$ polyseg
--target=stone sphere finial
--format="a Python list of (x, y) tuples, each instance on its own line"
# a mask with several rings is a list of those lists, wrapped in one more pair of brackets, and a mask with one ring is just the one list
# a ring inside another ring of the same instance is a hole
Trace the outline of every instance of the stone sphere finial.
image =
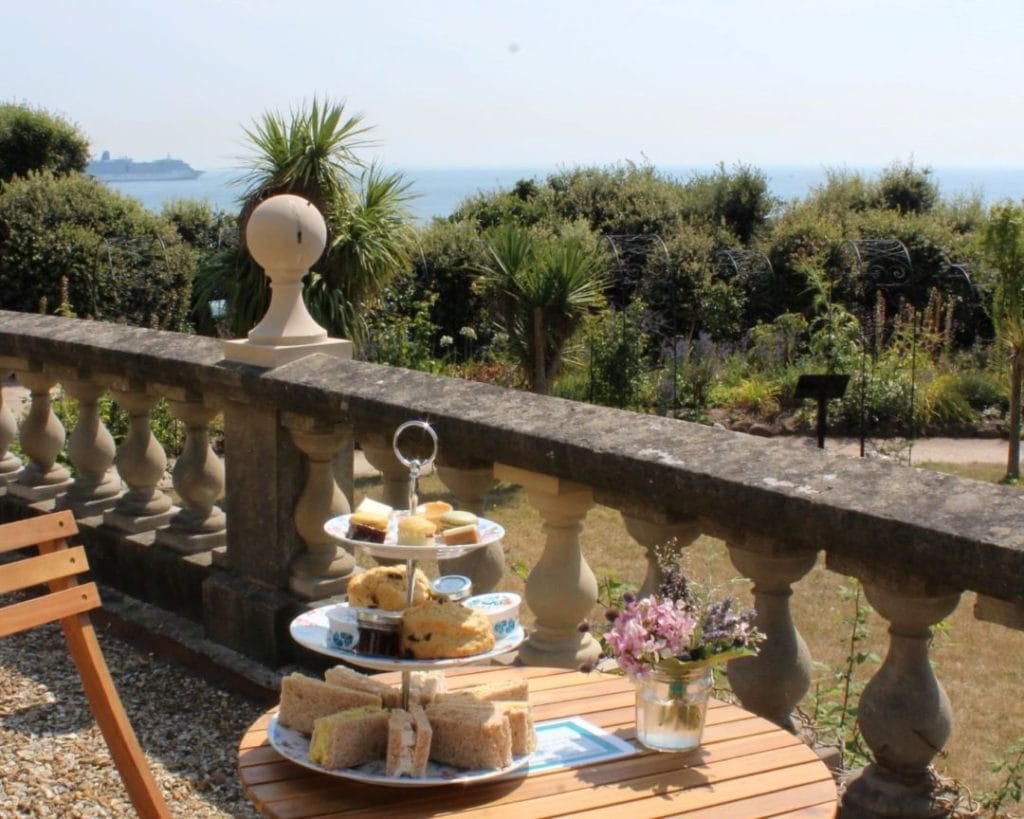
[(302, 297), (303, 280), (309, 269), (321, 257), (327, 241), (327, 228), (323, 216), (313, 204), (300, 196), (281, 194), (268, 198), (252, 211), (246, 229), (246, 243), (252, 257), (264, 270), (271, 284), (270, 302), (266, 314), (244, 339), (225, 340), (224, 345), (226, 359), (267, 367), (275, 367), (313, 353), (328, 354), (347, 359), (352, 358), (352, 341), (332, 338), (311, 316)]
[(275, 272), (299, 272), (303, 275), (322, 253), (326, 244), (327, 230), (325, 220), (317, 208), (308, 200), (292, 194), (280, 194), (267, 199), (253, 210), (246, 227), (246, 242), (251, 255), (273, 280)]

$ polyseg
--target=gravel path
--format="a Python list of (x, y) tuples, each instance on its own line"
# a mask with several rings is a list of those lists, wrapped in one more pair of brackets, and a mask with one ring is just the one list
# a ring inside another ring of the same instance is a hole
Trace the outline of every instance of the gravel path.
[[(94, 819), (135, 816), (134, 812), (90, 710), (58, 625), (52, 625), (0, 639), (0, 818), (39, 817)], [(218, 688), (182, 669), (101, 632), (99, 637), (106, 659), (133, 726), (173, 814), (184, 819), (208, 817), (256, 817), (239, 786), (236, 771), (237, 745), (245, 729), (265, 708), (235, 694)]]

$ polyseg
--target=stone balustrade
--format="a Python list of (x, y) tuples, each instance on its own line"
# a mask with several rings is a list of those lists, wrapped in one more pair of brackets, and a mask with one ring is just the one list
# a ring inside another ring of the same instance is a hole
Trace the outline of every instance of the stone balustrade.
[[(311, 355), (270, 369), (226, 360), (218, 340), (102, 323), (0, 311), (0, 372), (14, 372), (32, 396), (20, 428), (21, 463), (11, 453), (14, 418), (0, 405), (0, 483), (4, 516), (21, 516), (64, 502), (77, 512), (93, 566), (106, 582), (200, 622), (211, 638), (274, 666), (292, 659), (286, 625), (298, 611), (342, 590), (355, 567), (351, 554), (322, 532), (322, 522), (352, 503), (351, 451), (355, 440), (385, 476), (386, 501), (403, 506), (404, 475), (390, 454), (390, 434), (411, 417), (429, 419), (441, 439), (437, 474), (464, 507), (479, 509), (495, 481), (520, 483), (543, 523), (543, 552), (526, 581), (526, 600), (536, 623), (519, 656), (523, 662), (570, 666), (595, 659), (597, 646), (575, 626), (596, 598), (596, 584), (577, 535), (588, 510), (596, 503), (619, 510), (627, 530), (646, 551), (669, 541), (683, 549), (701, 533), (722, 538), (737, 569), (750, 578), (767, 641), (760, 656), (731, 663), (728, 676), (744, 706), (792, 730), (792, 709), (808, 689), (810, 657), (789, 609), (794, 586), (824, 550), (828, 568), (860, 578), (869, 601), (890, 624), (889, 654), (862, 695), (860, 718), (863, 735), (876, 760), (845, 789), (843, 815), (940, 816), (928, 797), (928, 766), (952, 729), (949, 702), (929, 662), (929, 630), (956, 607), (963, 591), (977, 593), (976, 617), (1012, 628), (1024, 629), (1024, 498), (1018, 490), (831, 454), (664, 418), (640, 415), (324, 355)], [(174, 503), (160, 485), (166, 457), (149, 431), (149, 412), (162, 395), (187, 429), (186, 443), (173, 473)], [(94, 408), (107, 389), (130, 416), (129, 431), (116, 455)], [(67, 434), (51, 411), (52, 390), (59, 384), (81, 410), (67, 450), (75, 477), (57, 461)], [(500, 548), (453, 566), (473, 573), (479, 587), (494, 587), (503, 571)], [(206, 426), (218, 414), (224, 419), (224, 464), (210, 452)], [(658, 569), (651, 559), (645, 589), (657, 585)]]

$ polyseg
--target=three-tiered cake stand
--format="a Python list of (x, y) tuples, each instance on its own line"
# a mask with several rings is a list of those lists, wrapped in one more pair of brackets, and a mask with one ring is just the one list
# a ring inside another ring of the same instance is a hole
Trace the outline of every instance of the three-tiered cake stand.
[[(501, 540), (505, 534), (503, 527), (491, 520), (478, 518), (479, 542), (469, 544), (412, 546), (397, 544), (398, 517), (414, 513), (418, 505), (418, 480), (423, 471), (433, 463), (437, 453), (438, 439), (435, 431), (427, 422), (415, 420), (400, 424), (393, 437), (393, 446), (396, 457), (409, 471), (408, 509), (393, 513), (383, 544), (348, 538), (350, 515), (342, 515), (328, 520), (323, 526), (329, 534), (352, 547), (361, 549), (375, 558), (406, 561), (406, 608), (412, 606), (415, 586), (413, 580), (418, 562), (458, 557)], [(521, 626), (496, 640), (494, 647), (486, 652), (465, 657), (423, 660), (368, 654), (335, 645), (331, 639), (327, 612), (336, 606), (348, 607), (347, 601), (320, 607), (299, 615), (289, 624), (292, 638), (307, 649), (360, 667), (381, 671), (401, 671), (401, 707), (408, 708), (411, 673), (417, 670), (434, 670), (482, 663), (515, 650), (526, 637)], [(529, 761), (529, 754), (514, 758), (512, 765), (506, 768), (466, 771), (430, 762), (426, 778), (387, 777), (383, 772), (383, 762), (339, 770), (325, 768), (308, 760), (309, 740), (305, 735), (278, 725), (275, 715), (268, 730), (268, 739), (278, 751), (293, 761), (308, 768), (347, 779), (390, 786), (415, 787), (478, 781), (496, 777), (526, 765)], [(399, 448), (399, 439), (408, 429), (421, 429), (432, 441), (432, 453), (425, 459), (407, 457)]]

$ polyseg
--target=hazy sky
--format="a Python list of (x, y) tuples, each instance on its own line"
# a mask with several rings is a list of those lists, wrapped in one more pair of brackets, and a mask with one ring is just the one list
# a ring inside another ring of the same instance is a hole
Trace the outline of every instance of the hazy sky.
[(266, 109), (288, 110), (315, 94), (341, 100), (375, 126), (376, 152), (389, 166), (555, 166), (646, 159), (661, 166), (746, 162), (758, 165), (878, 165), (912, 158), (921, 165), (1024, 165), (1024, 2), (1020, 0), (716, 0), (420, 0), (162, 0), (0, 0), (0, 100), (32, 103), (68, 117), (84, 130), (96, 153), (104, 149), (141, 160), (173, 154), (202, 169), (229, 166), (244, 151), (243, 128)]

